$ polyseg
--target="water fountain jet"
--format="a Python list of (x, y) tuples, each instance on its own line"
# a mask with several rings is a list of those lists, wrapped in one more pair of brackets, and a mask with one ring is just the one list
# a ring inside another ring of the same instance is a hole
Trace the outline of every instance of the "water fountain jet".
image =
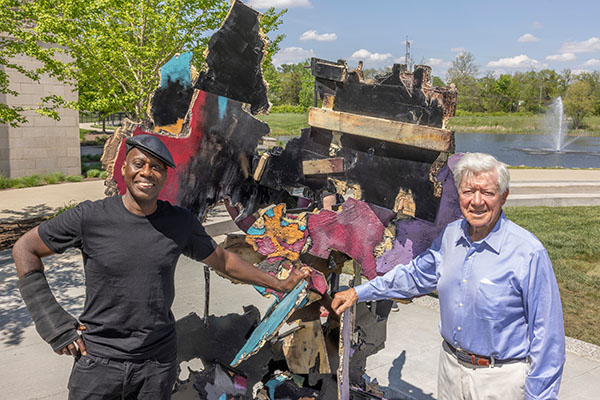
[(545, 117), (545, 128), (546, 135), (552, 136), (553, 146), (550, 150), (556, 152), (563, 152), (565, 148), (578, 137), (575, 137), (568, 139), (567, 130), (568, 128), (564, 113), (564, 108), (561, 96), (559, 96), (551, 103)]

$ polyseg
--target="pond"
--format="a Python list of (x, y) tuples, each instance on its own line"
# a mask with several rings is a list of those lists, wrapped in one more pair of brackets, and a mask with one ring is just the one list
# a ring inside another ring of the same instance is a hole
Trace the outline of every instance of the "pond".
[(507, 134), (472, 133), (463, 133), (455, 132), (456, 152), (485, 152), (493, 155), (500, 160), (511, 166), (548, 167), (587, 168), (600, 168), (600, 137), (578, 137), (561, 152), (556, 152), (550, 149), (553, 145), (553, 138), (547, 135)]

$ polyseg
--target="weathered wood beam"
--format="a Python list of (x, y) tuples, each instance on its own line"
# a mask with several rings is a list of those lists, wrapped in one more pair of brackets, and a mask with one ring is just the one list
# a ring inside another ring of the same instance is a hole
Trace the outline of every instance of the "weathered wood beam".
[(444, 129), (406, 123), (385, 119), (317, 108), (310, 108), (307, 122), (310, 126), (384, 141), (401, 144), (437, 151), (444, 152), (452, 151), (454, 147), (454, 138), (452, 131)]
[(344, 172), (344, 158), (340, 157), (336, 158), (319, 159), (309, 160), (304, 160), (302, 163), (303, 174), (306, 175), (324, 174), (335, 173), (339, 173)]

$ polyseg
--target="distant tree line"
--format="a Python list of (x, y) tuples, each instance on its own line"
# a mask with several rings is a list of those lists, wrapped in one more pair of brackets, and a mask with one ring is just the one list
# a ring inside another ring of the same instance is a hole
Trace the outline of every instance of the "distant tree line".
[(540, 113), (545, 112), (551, 102), (558, 97), (562, 96), (566, 114), (571, 117), (575, 128), (580, 128), (583, 124), (583, 118), (587, 115), (600, 115), (600, 72), (596, 71), (583, 73), (575, 75), (568, 68), (559, 73), (553, 70), (545, 69), (539, 71), (517, 72), (510, 74), (496, 74), (489, 72), (480, 77), (478, 68), (471, 53), (465, 52), (458, 55), (449, 69), (447, 75), (447, 83), (453, 83), (457, 86), (459, 95), (457, 112), (488, 113), (512, 113), (516, 112), (533, 113)]

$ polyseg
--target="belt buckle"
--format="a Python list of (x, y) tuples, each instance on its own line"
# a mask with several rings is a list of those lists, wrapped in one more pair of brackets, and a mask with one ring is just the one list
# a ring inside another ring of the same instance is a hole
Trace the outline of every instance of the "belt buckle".
[(484, 366), (489, 366), (490, 364), (489, 360), (477, 356), (473, 354), (471, 354), (471, 358), (472, 362), (473, 365)]

